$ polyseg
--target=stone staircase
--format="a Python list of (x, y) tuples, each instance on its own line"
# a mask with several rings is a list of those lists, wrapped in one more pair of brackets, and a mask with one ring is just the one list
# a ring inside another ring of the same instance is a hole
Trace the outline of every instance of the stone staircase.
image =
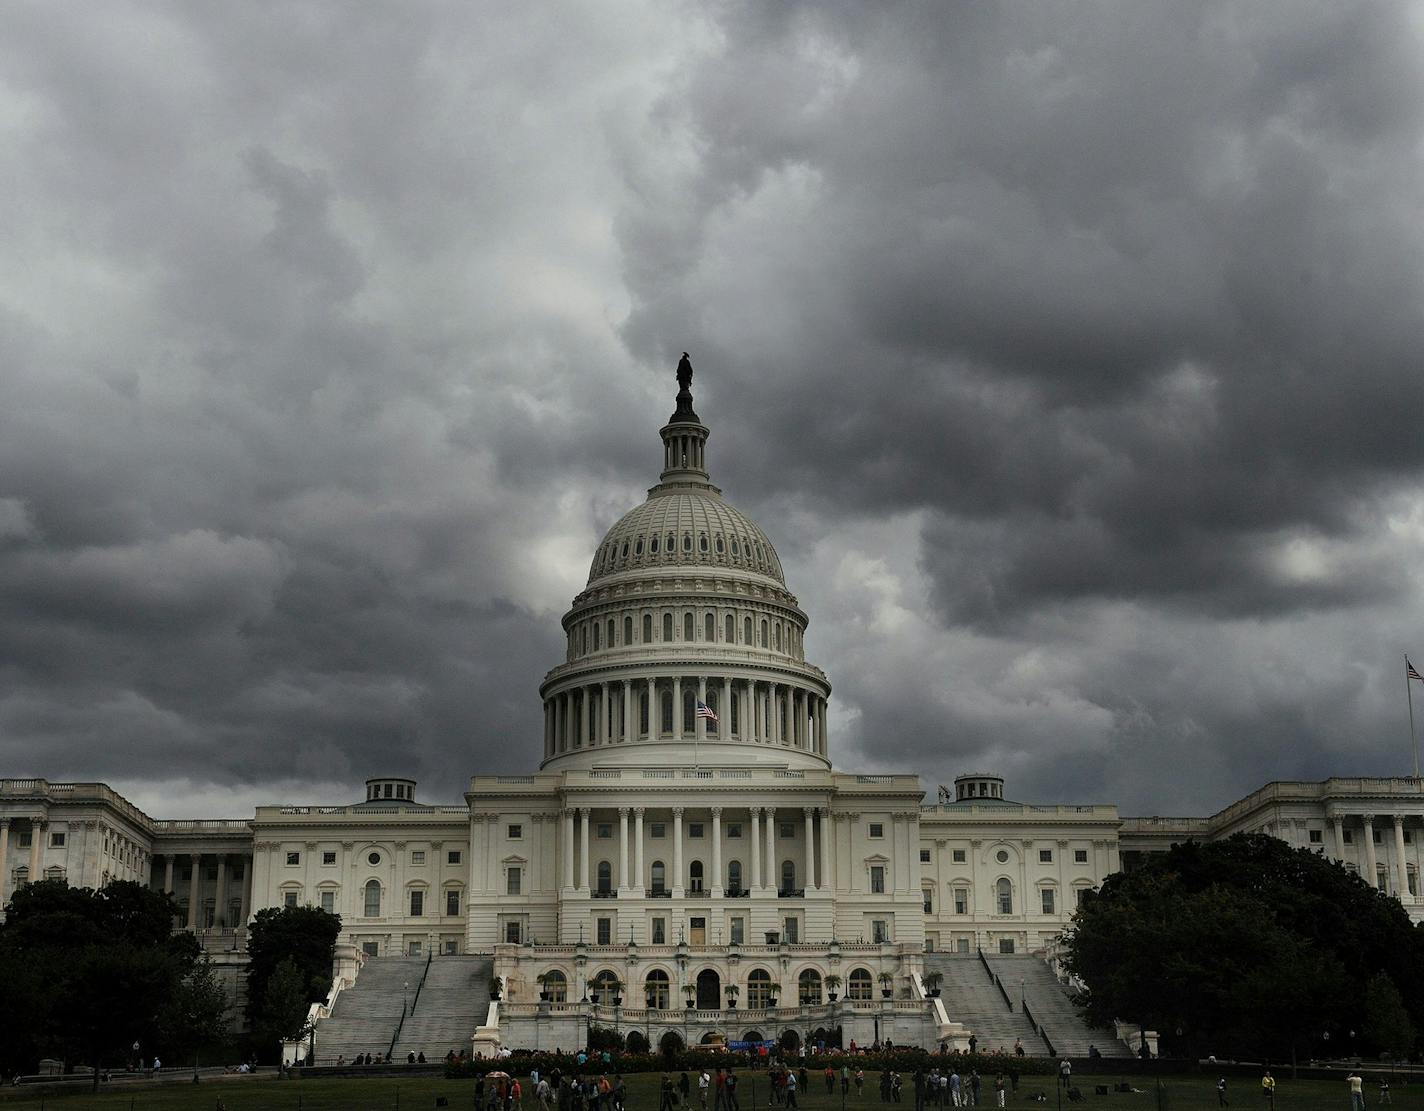
[(494, 970), (491, 956), (467, 955), (438, 955), (433, 958), (415, 1006), (403, 1024), (394, 1055), (396, 1061), (404, 1061), (409, 1053), (424, 1054), (428, 1062), (442, 1060), (449, 1051), (471, 1053), (471, 1035), (485, 1022), (490, 1001), (488, 985)]
[(1089, 1027), (1073, 1003), (1067, 987), (1060, 982), (1045, 961), (1033, 955), (986, 954), (989, 965), (997, 973), (1012, 997), (1016, 999), (1021, 992), (1033, 1017), (1045, 1031), (1058, 1054), (1076, 1057), (1086, 1056), (1090, 1045), (1095, 1046), (1104, 1057), (1130, 1057), (1132, 1052), (1110, 1031)]
[(331, 1016), (319, 1022), (315, 1030), (316, 1064), (333, 1065), (342, 1055), (349, 1062), (358, 1054), (386, 1054), (390, 1049), (407, 997), (414, 998), (427, 963), (427, 957), (388, 956), (368, 958), (353, 983), (338, 996)]
[(977, 955), (962, 955), (936, 952), (924, 954), (925, 973), (938, 972), (942, 973), (941, 998), (950, 1020), (964, 1024), (977, 1039), (977, 1049), (981, 1052), (1003, 1051), (1011, 1054), (1016, 1039), (1022, 1039), (1026, 1054), (1037, 1056), (1046, 1054), (1047, 1048), (1029, 1020), (1017, 1008), (1011, 1009)]

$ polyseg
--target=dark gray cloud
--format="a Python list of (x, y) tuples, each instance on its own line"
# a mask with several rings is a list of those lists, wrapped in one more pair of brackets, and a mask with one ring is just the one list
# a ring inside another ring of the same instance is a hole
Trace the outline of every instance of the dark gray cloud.
[(329, 793), (398, 762), (448, 799), (472, 770), (527, 768), (539, 752), (538, 678), (560, 658), (559, 614), (581, 585), (597, 537), (652, 483), (676, 352), (692, 350), (716, 479), (771, 532), (814, 623), (807, 645), (836, 682), (836, 731), (844, 763), (908, 767), (942, 779), (970, 765), (1001, 768), (1024, 798), (1091, 797), (1145, 810), (1210, 808), (1270, 777), (1406, 770), (1398, 656), (1419, 629), (1424, 318), (1420, 263), (1421, 13), (1416, 4), (1100, 5), (626, 5), (489, 14), (447, 4), (399, 13), (361, 6), (13, 8), (0, 47), (0, 169), (12, 198), (0, 215), (0, 761), (11, 773), (181, 784), (194, 800)]

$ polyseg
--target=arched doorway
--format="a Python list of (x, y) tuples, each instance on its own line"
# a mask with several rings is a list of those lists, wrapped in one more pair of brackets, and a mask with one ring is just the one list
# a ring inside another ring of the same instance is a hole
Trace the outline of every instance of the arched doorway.
[(788, 1052), (794, 1052), (800, 1047), (800, 1038), (798, 1033), (793, 1029), (787, 1029), (783, 1031), (778, 1040), (781, 1047)]
[(659, 1040), (659, 1048), (667, 1057), (672, 1057), (681, 1052), (685, 1049), (682, 1037), (674, 1031), (666, 1031)]
[(721, 1006), (721, 1000), (720, 977), (714, 969), (704, 969), (698, 974), (696, 982), (696, 1005), (698, 1009), (707, 1010), (719, 1010)]

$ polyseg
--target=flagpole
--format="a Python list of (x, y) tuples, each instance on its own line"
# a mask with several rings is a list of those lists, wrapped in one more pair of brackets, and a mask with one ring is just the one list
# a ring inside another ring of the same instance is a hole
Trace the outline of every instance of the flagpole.
[(1413, 755), (1413, 763), (1414, 777), (1417, 781), (1420, 777), (1419, 766), (1419, 750), (1412, 709), (1412, 688), (1410, 676), (1410, 664), (1406, 653), (1405, 658), (1405, 671), (1407, 696), (1409, 711), (1409, 724), (1411, 736), (1411, 744)]

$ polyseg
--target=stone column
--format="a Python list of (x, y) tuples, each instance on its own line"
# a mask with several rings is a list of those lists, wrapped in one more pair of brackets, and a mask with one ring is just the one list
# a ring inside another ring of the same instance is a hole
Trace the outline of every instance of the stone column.
[(628, 878), (629, 861), (628, 848), (628, 807), (620, 807), (618, 811), (620, 824), (620, 849), (618, 883), (618, 889), (623, 890), (629, 887)]
[(1407, 867), (1406, 848), (1404, 838), (1404, 816), (1400, 814), (1393, 815), (1397, 885), (1398, 896), (1402, 902), (1408, 902), (1410, 898)]
[(8, 900), (8, 879), (9, 875), (8, 856), (10, 821), (9, 817), (0, 817), (0, 906)]
[(753, 807), (749, 809), (751, 832), (751, 886), (753, 891), (760, 889), (762, 885), (761, 874), (760, 819), (761, 808)]
[(590, 827), (589, 823), (590, 811), (586, 806), (579, 809), (582, 844), (581, 845), (581, 871), (579, 881), (579, 887), (583, 890), (591, 890), (589, 866), (590, 856)]
[(574, 856), (574, 812), (566, 809), (563, 813), (564, 833), (564, 888), (573, 889), (575, 885)]
[[(820, 861), (821, 877), (820, 887), (824, 890), (833, 889), (834, 868), (832, 863), (831, 850), (831, 810), (827, 808), (821, 812), (821, 857)], [(937, 899), (939, 898), (937, 885)]]
[(1364, 814), (1362, 818), (1364, 829), (1364, 837), (1366, 854), (1367, 874), (1365, 878), (1371, 887), (1378, 888), (1377, 864), (1373, 836), (1373, 828), (1372, 824), (1375, 818), (1374, 814)]
[(1338, 815), (1332, 815), (1331, 819), (1335, 846), (1336, 858), (1343, 862), (1345, 858), (1343, 823), (1343, 818)]
[[(214, 927), (221, 927), (229, 925), (226, 921), (226, 914), (224, 903), (226, 893), (227, 875), (227, 856), (220, 853), (217, 857), (218, 868), (215, 893)], [(304, 892), (308, 902), (312, 902), (310, 889)]]
[(672, 708), (673, 728), (673, 738), (680, 741), (683, 737), (684, 731), (682, 694), (680, 677), (673, 677), (673, 704)]
[(712, 897), (720, 897), (723, 890), (722, 863), (722, 846), (721, 807), (713, 807), (711, 811), (712, 817), (712, 874), (710, 886)]
[(645, 887), (644, 848), (644, 807), (636, 807), (634, 811), (635, 815), (635, 828), (636, 850), (635, 854), (636, 866), (636, 873), (635, 882), (633, 886), (635, 890), (642, 891)]
[(37, 818), (31, 820), (31, 834), (30, 855), (28, 867), (28, 882), (33, 883), (42, 880), (43, 843), (48, 823)]
[[(694, 736), (697, 741), (705, 741), (707, 720), (694, 712)], [(707, 692), (705, 676), (697, 676), (697, 701), (706, 704)]]
[(163, 885), (163, 891), (170, 893), (175, 893), (174, 882), (175, 854), (169, 853), (164, 854), (165, 866), (165, 873)]
[(818, 711), (820, 754), (828, 757), (827, 718), (827, 703), (824, 698), (820, 698), (817, 703)]
[(588, 743), (589, 733), (589, 695), (591, 687), (580, 687), (578, 692), (579, 696), (578, 735), (576, 739), (576, 747), (582, 747)]
[(191, 868), (189, 902), (187, 926), (191, 929), (197, 928), (198, 916), (200, 881), (201, 854), (190, 854)]
[(766, 812), (766, 885), (774, 890), (779, 890), (779, 876), (776, 859), (776, 807), (767, 807)]
[(243, 876), (240, 887), (240, 921), (236, 925), (240, 927), (245, 926), (250, 916), (250, 899), (254, 862), (252, 857), (244, 857)]
[(622, 684), (621, 717), (619, 740), (625, 743), (631, 740), (636, 734), (636, 726), (635, 721), (636, 707), (633, 701), (631, 680), (624, 680)]
[(674, 829), (672, 894), (675, 899), (682, 899), (685, 890), (684, 877), (683, 822), (684, 808), (677, 807), (673, 809), (674, 823)]
[(806, 874), (804, 886), (808, 891), (819, 886), (816, 881), (814, 819), (814, 809), (810, 807), (804, 807), (805, 840)]

